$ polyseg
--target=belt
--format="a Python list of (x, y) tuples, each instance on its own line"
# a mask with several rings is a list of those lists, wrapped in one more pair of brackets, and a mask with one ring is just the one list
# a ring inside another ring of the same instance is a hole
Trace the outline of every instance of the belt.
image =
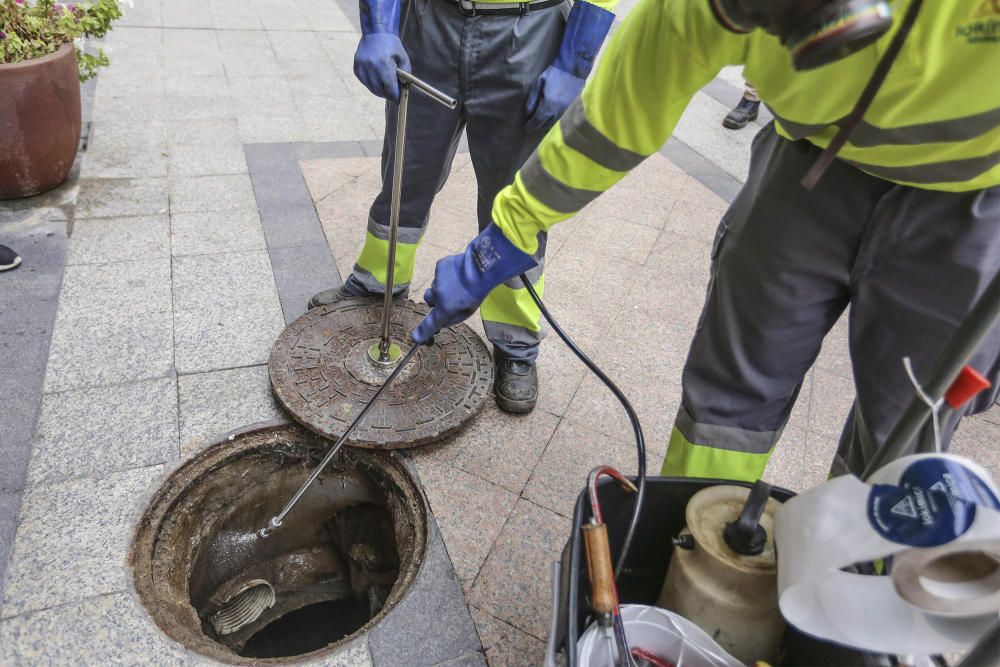
[(468, 17), (480, 15), (486, 16), (509, 15), (522, 15), (535, 11), (551, 8), (563, 4), (567, 0), (538, 0), (531, 2), (497, 3), (474, 2), (476, 0), (440, 0), (446, 4), (456, 7), (461, 14)]

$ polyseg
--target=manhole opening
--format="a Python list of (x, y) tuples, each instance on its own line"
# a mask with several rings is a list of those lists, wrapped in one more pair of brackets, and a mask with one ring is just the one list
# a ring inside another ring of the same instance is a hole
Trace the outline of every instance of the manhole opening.
[(280, 662), (285, 659), (329, 651), (378, 622), (406, 593), (424, 557), (427, 529), (425, 508), (418, 487), (395, 454), (345, 449), (286, 518), (283, 526), (265, 540), (255, 536), (305, 479), (330, 444), (296, 426), (278, 426), (244, 432), (206, 450), (171, 475), (154, 496), (137, 529), (131, 555), (137, 592), (158, 625), (172, 638), (201, 653), (230, 662)]

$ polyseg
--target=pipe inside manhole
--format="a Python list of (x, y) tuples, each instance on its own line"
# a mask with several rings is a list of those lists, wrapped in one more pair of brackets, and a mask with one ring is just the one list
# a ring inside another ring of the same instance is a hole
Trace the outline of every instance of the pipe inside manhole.
[(204, 450), (170, 476), (155, 494), (137, 526), (130, 555), (136, 590), (155, 622), (170, 637), (197, 652), (225, 662), (273, 663), (330, 652), (375, 624), (404, 597), (424, 559), (427, 537), (426, 506), (419, 488), (397, 454), (345, 448), (289, 514), (281, 529), (265, 540), (255, 534), (300, 486), (331, 443), (293, 425), (271, 425), (240, 432)]

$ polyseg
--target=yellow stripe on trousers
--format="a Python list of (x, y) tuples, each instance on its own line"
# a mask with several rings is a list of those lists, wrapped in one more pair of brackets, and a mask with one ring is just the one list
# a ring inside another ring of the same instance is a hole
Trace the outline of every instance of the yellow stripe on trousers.
[(770, 456), (770, 452), (761, 454), (727, 450), (693, 443), (687, 440), (680, 430), (674, 426), (660, 475), (734, 480), (752, 482), (762, 477)]
[[(371, 232), (367, 232), (364, 246), (357, 260), (357, 265), (375, 277), (384, 288), (386, 281), (386, 272), (388, 257), (388, 241), (377, 238)], [(397, 242), (394, 266), (394, 285), (408, 284), (412, 279), (415, 261), (415, 255), (419, 244), (410, 244)]]
[[(533, 332), (540, 331), (540, 312), (528, 292), (525, 288), (512, 289), (506, 285), (500, 285), (491, 291), (480, 307), (480, 313), (483, 320), (518, 326)], [(533, 286), (540, 297), (544, 294), (544, 275), (541, 275)]]

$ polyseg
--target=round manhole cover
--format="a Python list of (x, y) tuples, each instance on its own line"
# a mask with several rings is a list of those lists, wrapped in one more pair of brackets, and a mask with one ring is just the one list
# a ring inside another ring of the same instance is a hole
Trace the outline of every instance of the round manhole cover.
[[(378, 367), (368, 359), (367, 350), (380, 339), (382, 304), (370, 299), (349, 299), (311, 310), (288, 326), (274, 343), (269, 363), (270, 380), (277, 399), (296, 420), (319, 435), (333, 439), (340, 437), (392, 371)], [(463, 324), (440, 331), (433, 346), (421, 348), (411, 363), (391, 385), (348, 440), (349, 445), (380, 449), (412, 447), (436, 442), (459, 430), (476, 414), (491, 393), (494, 367), (487, 347), (472, 329)], [(410, 349), (409, 334), (429, 310), (426, 305), (399, 300), (394, 306), (390, 336), (406, 352)]]

